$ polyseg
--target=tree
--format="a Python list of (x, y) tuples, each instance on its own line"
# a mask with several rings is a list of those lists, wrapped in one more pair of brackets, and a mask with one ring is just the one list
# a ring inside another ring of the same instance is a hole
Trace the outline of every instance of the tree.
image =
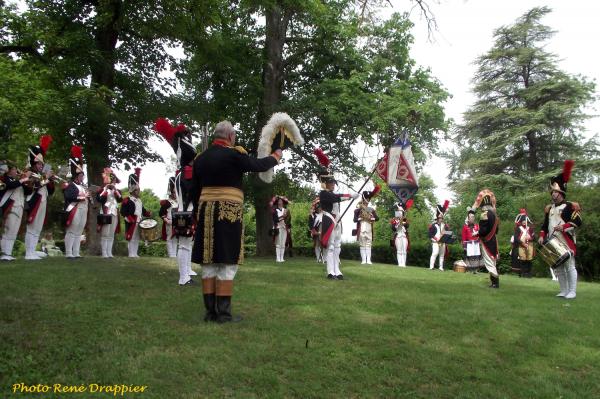
[[(41, 1), (28, 0), (24, 11), (18, 12), (15, 6), (0, 5), (0, 14), (3, 28), (0, 32), (0, 54), (14, 54), (16, 60), (3, 56), (3, 61), (14, 68), (42, 72), (35, 80), (44, 88), (52, 91), (53, 97), (40, 99), (47, 103), (47, 112), (33, 124), (39, 130), (52, 132), (55, 138), (54, 151), (63, 151), (65, 162), (69, 146), (74, 142), (83, 146), (89, 183), (100, 185), (102, 168), (123, 162), (127, 165), (161, 159), (149, 151), (146, 141), (151, 133), (147, 128), (165, 106), (166, 97), (163, 93), (173, 87), (174, 81), (160, 74), (172, 66), (173, 60), (165, 50), (166, 46), (175, 44), (191, 25), (202, 31), (210, 19), (202, 13), (218, 2), (180, 1), (67, 0)], [(27, 122), (30, 115), (13, 115), (6, 119), (3, 114), (2, 126), (7, 126), (5, 135), (13, 137), (32, 125)], [(95, 232), (95, 209), (91, 209), (89, 231)], [(35, 90), (35, 94), (41, 93), (41, 89), (28, 87), (29, 82), (24, 82), (19, 91)], [(91, 237), (91, 244), (99, 241)]]
[(541, 24), (540, 20), (552, 10), (546, 7), (536, 7), (527, 12), (512, 25), (499, 28), (494, 32), (495, 42), (493, 47), (476, 61), (478, 67), (474, 80), (474, 91), (478, 98), (476, 102), (464, 115), (464, 123), (455, 130), (454, 141), (461, 144), (458, 152), (449, 155), (452, 167), (452, 186), (459, 191), (475, 191), (472, 186), (478, 186), (482, 182), (490, 182), (507, 190), (518, 191), (524, 186), (538, 189), (547, 182), (548, 174), (557, 172), (565, 158), (577, 159), (590, 166), (598, 154), (597, 142), (595, 138), (586, 143), (581, 134), (581, 122), (588, 117), (582, 109), (593, 99), (595, 84), (583, 77), (570, 75), (558, 69), (556, 56), (544, 50), (544, 46), (554, 33), (549, 27)]
[[(239, 124), (239, 140), (252, 151), (256, 148), (262, 126), (273, 112), (282, 110), (289, 113), (299, 126), (308, 144), (305, 148), (295, 149), (288, 162), (294, 179), (313, 181), (315, 162), (310, 154), (314, 145), (327, 149), (337, 171), (356, 177), (366, 172), (350, 148), (359, 140), (369, 144), (388, 145), (407, 126), (413, 133), (411, 140), (426, 148), (439, 130), (444, 130), (447, 125), (441, 105), (448, 95), (428, 71), (417, 68), (409, 55), (411, 25), (405, 15), (395, 14), (388, 21), (364, 23), (349, 0), (296, 2), (279, 1), (259, 2), (257, 6), (233, 3), (222, 13), (221, 23), (208, 35), (183, 44), (191, 57), (185, 64), (185, 82), (197, 107), (190, 111), (195, 119), (209, 118), (213, 121), (226, 117)], [(253, 178), (252, 183), (253, 202), (256, 210), (257, 254), (266, 254), (273, 248), (267, 233), (271, 222), (267, 204), (273, 193), (273, 187)], [(417, 159), (423, 159), (423, 152), (416, 151)], [(256, 22), (257, 14), (264, 22), (264, 26)]]

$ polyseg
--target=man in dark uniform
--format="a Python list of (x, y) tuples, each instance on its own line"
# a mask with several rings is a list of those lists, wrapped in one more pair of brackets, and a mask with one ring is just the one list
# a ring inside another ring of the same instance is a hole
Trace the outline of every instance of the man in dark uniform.
[(243, 204), (244, 194), (242, 188), (243, 174), (247, 172), (264, 172), (278, 164), (281, 154), (281, 149), (275, 150), (270, 156), (258, 159), (249, 156), (242, 147), (234, 147), (236, 134), (231, 122), (223, 121), (217, 124), (214, 133), (215, 140), (209, 148), (197, 156), (193, 164), (193, 181), (194, 215), (197, 223), (191, 261), (202, 265), (202, 280), (204, 304), (206, 309), (205, 321), (215, 321), (221, 323), (242, 320), (239, 316), (233, 318), (231, 310), (231, 300), (233, 288), (233, 281), (239, 265), (243, 263)]
[(566, 299), (572, 299), (576, 298), (577, 272), (575, 265), (576, 245), (576, 237), (575, 230), (582, 225), (581, 213), (581, 209), (578, 203), (574, 202), (566, 201), (567, 182), (569, 181), (574, 163), (572, 160), (566, 160), (561, 174), (554, 176), (551, 180), (550, 192), (553, 202), (545, 207), (545, 218), (540, 233), (539, 241), (540, 245), (544, 244), (547, 240), (556, 239), (566, 245), (571, 255), (567, 261), (555, 268), (555, 272), (559, 282), (560, 290), (558, 297), (563, 297)]
[(491, 282), (490, 288), (499, 288), (499, 274), (496, 267), (496, 263), (498, 258), (498, 247), (496, 234), (498, 230), (499, 220), (496, 214), (496, 201), (494, 193), (488, 189), (484, 189), (478, 195), (472, 207), (473, 208), (481, 208), (481, 212), (479, 224), (479, 233), (482, 249), (482, 256), (485, 266), (489, 273)]

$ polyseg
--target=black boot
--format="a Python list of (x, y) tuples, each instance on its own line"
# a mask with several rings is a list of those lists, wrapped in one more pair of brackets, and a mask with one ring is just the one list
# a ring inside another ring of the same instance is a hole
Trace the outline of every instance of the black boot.
[(232, 316), (231, 309), (231, 296), (216, 296), (217, 314), (216, 323), (238, 322), (242, 320), (242, 316)]
[(499, 288), (499, 278), (492, 275), (490, 275), (491, 286), (490, 284), (489, 288)]
[(206, 310), (205, 316), (204, 317), (204, 321), (207, 322), (212, 321), (216, 321), (217, 319), (216, 304), (216, 296), (213, 292), (213, 294), (205, 294), (203, 295), (204, 303)]

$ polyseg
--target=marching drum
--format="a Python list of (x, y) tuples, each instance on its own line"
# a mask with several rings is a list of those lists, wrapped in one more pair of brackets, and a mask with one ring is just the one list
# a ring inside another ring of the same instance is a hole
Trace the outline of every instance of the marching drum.
[(443, 235), (442, 236), (439, 241), (442, 243), (447, 244), (454, 244), (456, 240), (456, 236), (454, 235), (452, 231), (444, 231)]
[(140, 239), (146, 241), (157, 241), (160, 237), (160, 232), (158, 226), (158, 222), (151, 218), (145, 218), (140, 221), (138, 225), (139, 229)]
[(570, 250), (568, 246), (557, 236), (553, 236), (542, 245), (540, 247), (539, 254), (546, 264), (551, 267), (555, 268), (565, 263), (572, 255)]

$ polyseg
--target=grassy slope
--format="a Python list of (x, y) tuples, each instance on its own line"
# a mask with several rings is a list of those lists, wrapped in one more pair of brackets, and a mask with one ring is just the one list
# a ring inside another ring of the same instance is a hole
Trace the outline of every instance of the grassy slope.
[(554, 298), (558, 284), (545, 279), (522, 279), (502, 276), (500, 290), (488, 290), (487, 274), (474, 275), (377, 265), (368, 268), (349, 261), (342, 261), (346, 281), (326, 281), (322, 267), (310, 260), (297, 258), (278, 266), (270, 259), (248, 259), (236, 278), (234, 312), (243, 314), (246, 320), (236, 325), (203, 324), (200, 286), (178, 288), (176, 267), (171, 260), (146, 258), (139, 260), (90, 258), (77, 262), (54, 259), (37, 263), (18, 262), (0, 264), (0, 391), (5, 397), (14, 382), (75, 384), (84, 383), (149, 385), (149, 390), (138, 397), (416, 397), (579, 397), (593, 397), (600, 389), (600, 339), (596, 330), (600, 320), (600, 292), (597, 284), (580, 283), (577, 300), (567, 301)]

